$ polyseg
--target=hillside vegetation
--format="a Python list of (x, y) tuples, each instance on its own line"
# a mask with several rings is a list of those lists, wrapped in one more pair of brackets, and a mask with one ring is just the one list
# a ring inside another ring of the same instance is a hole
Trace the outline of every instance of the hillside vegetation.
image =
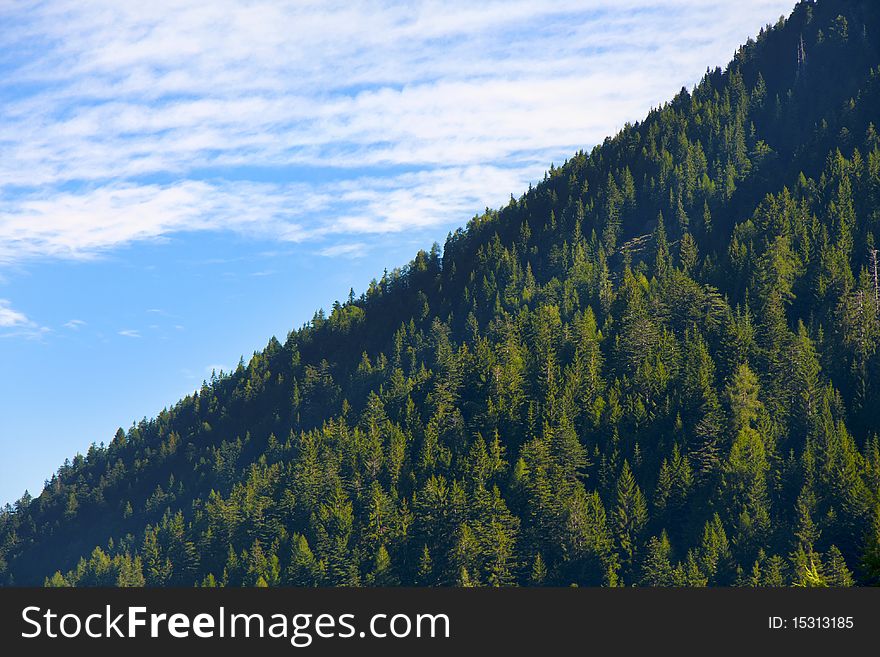
[(311, 321), (167, 409), (65, 463), (36, 498), (26, 496), (0, 514), (0, 582), (10, 585), (609, 585), (843, 585), (880, 583), (880, 295), (876, 239), (880, 234), (880, 8), (871, 0), (805, 2), (739, 50), (726, 70), (709, 70), (701, 82), (589, 152), (579, 152), (507, 206), (476, 217), (437, 246)]

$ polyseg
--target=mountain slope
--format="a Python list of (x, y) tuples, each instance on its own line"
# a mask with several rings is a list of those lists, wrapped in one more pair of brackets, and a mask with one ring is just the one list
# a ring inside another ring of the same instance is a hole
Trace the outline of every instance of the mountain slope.
[(801, 2), (790, 16), (742, 47), (726, 70), (708, 71), (702, 82), (586, 154), (581, 151), (510, 205), (475, 218), (438, 246), (312, 321), (182, 401), (64, 465), (35, 499), (24, 498), (0, 515), (0, 580), (7, 584), (118, 585), (570, 584), (593, 585), (867, 584), (880, 582), (880, 293), (875, 242), (880, 215), (880, 9), (870, 0)]

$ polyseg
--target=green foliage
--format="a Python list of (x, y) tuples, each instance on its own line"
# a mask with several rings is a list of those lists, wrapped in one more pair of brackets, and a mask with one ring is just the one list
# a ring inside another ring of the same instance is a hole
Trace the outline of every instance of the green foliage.
[(59, 586), (652, 585), (842, 586), (880, 583), (880, 295), (874, 237), (880, 230), (880, 139), (875, 128), (880, 100), (876, 2), (799, 3), (792, 15), (740, 49), (726, 70), (709, 70), (702, 81), (588, 153), (581, 151), (505, 207), (483, 213), (401, 269), (392, 270), (280, 341), (275, 339), (230, 373), (215, 373), (196, 393), (65, 463), (36, 498), (27, 495), (0, 513), (0, 584)]

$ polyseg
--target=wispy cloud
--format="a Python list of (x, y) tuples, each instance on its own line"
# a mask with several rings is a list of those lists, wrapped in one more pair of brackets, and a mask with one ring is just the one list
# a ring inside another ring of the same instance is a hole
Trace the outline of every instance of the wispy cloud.
[(10, 301), (6, 299), (0, 299), (0, 338), (15, 337), (23, 337), (29, 339), (39, 339), (51, 332), (51, 329), (45, 326), (41, 326), (36, 322), (28, 318), (26, 314), (13, 308)]
[(327, 257), (339, 257), (343, 256), (354, 257), (358, 257), (363, 256), (367, 247), (363, 242), (357, 242), (355, 243), (343, 243), (324, 248), (318, 252), (319, 255)]
[(141, 335), (139, 331), (134, 329), (126, 329), (118, 331), (118, 335), (131, 338), (141, 338)]
[(0, 299), (0, 328), (7, 328), (25, 326), (31, 323), (24, 313), (14, 310), (11, 306), (9, 301), (5, 299)]
[(707, 65), (723, 64), (746, 37), (791, 8), (792, 0), (745, 0), (739, 3), (669, 0), (659, 4), (648, 0), (432, 2), (165, 0), (137, 4), (112, 0), (56, 0), (50, 3), (4, 2), (0, 9), (0, 63), (0, 265), (33, 257), (84, 258), (134, 241), (160, 238), (180, 231), (231, 230), (294, 241), (369, 233), (398, 231), (440, 223), (461, 222), (487, 205), (498, 205), (578, 148), (590, 146), (698, 78)]
[(77, 319), (72, 319), (62, 325), (66, 328), (73, 330), (79, 330), (81, 327), (86, 325), (85, 321)]

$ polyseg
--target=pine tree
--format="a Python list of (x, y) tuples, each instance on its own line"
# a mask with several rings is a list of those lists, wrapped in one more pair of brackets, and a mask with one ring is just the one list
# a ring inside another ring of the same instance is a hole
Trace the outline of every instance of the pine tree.
[(880, 504), (876, 504), (873, 512), (871, 524), (866, 533), (865, 544), (861, 562), (867, 582), (876, 585), (880, 584)]
[(419, 562), (418, 573), (418, 581), (423, 586), (430, 586), (433, 582), (433, 565), (427, 545), (424, 545)]
[(644, 586), (672, 586), (674, 582), (674, 574), (670, 559), (671, 547), (665, 529), (659, 537), (655, 536), (650, 539), (647, 545), (640, 583)]
[(644, 497), (633, 476), (628, 462), (624, 461), (620, 476), (617, 485), (617, 501), (613, 515), (613, 521), (617, 543), (620, 549), (622, 566), (626, 572), (633, 567), (638, 553), (642, 531), (647, 521), (647, 508)]
[(384, 545), (379, 547), (374, 560), (373, 568), (367, 580), (368, 583), (377, 586), (393, 586), (397, 584), (397, 578), (393, 575), (390, 556)]
[(655, 257), (655, 273), (658, 278), (663, 278), (668, 274), (671, 264), (669, 249), (662, 212), (658, 214), (656, 227), (654, 231)]
[(747, 364), (739, 364), (727, 388), (726, 395), (730, 406), (732, 426), (732, 430), (737, 433), (743, 429), (752, 425), (757, 418), (762, 405), (759, 398), (759, 385), (757, 377)]
[(681, 268), (685, 274), (692, 274), (696, 267), (699, 257), (697, 243), (689, 232), (685, 232), (682, 236), (679, 247), (679, 260)]
[(544, 584), (547, 578), (547, 568), (539, 552), (535, 557), (532, 566), (529, 579), (529, 584), (536, 586), (540, 586)]
[(852, 574), (848, 568), (845, 560), (839, 549), (836, 546), (832, 545), (827, 552), (825, 558), (825, 578), (829, 586), (836, 587), (851, 587), (854, 583)]

